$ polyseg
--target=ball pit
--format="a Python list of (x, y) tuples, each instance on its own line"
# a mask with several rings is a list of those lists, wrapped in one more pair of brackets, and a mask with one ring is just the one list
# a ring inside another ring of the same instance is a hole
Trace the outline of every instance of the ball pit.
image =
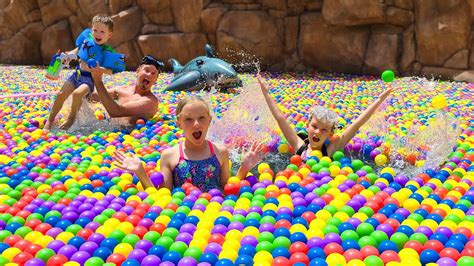
[[(204, 193), (190, 185), (170, 190), (150, 188), (144, 191), (137, 178), (113, 166), (111, 155), (117, 149), (138, 154), (146, 164), (146, 170), (157, 184), (162, 182), (158, 161), (163, 150), (176, 144), (182, 136), (174, 121), (174, 110), (177, 102), (185, 93), (163, 93), (159, 115), (148, 121), (139, 121), (133, 130), (97, 131), (90, 134), (44, 133), (42, 129), (52, 97), (40, 93), (59, 89), (58, 83), (43, 79), (44, 70), (22, 67), (0, 66), (1, 92), (4, 96), (24, 93), (37, 95), (23, 98), (0, 98), (0, 245), (0, 264), (36, 266), (41, 265), (267, 265), (372, 265), (474, 265), (474, 177), (473, 90), (468, 84), (443, 82), (433, 91), (413, 90), (418, 85), (407, 80), (393, 81), (389, 72), (383, 81), (371, 77), (319, 74), (298, 75), (294, 74), (266, 75), (274, 97), (279, 102), (298, 132), (304, 129), (310, 106), (315, 103), (332, 108), (340, 115), (342, 126), (353, 121), (384, 87), (395, 82), (400, 86), (386, 111), (386, 117), (392, 124), (388, 138), (404, 132), (409, 124), (425, 124), (428, 118), (441, 110), (455, 116), (460, 122), (461, 131), (450, 155), (438, 169), (427, 169), (418, 173), (402, 173), (390, 166), (386, 140), (370, 132), (361, 132), (349, 143), (349, 151), (360, 153), (360, 158), (350, 158), (340, 151), (330, 158), (314, 151), (305, 163), (299, 156), (291, 157), (285, 169), (272, 169), (269, 162), (262, 162), (245, 181), (230, 179), (224, 193), (216, 189)], [(229, 106), (233, 94), (219, 94), (212, 97), (217, 103), (215, 111), (218, 116)], [(287, 153), (291, 147), (277, 136), (267, 146), (268, 152)], [(106, 85), (133, 82), (133, 73), (121, 73), (106, 81)], [(153, 90), (158, 94), (170, 79), (172, 75), (162, 75)], [(249, 75), (242, 75), (244, 82), (251, 80)]]

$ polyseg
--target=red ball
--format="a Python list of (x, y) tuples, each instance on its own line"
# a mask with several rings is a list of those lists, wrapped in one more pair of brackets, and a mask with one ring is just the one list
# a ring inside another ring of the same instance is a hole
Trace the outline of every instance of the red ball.
[(25, 252), (27, 252), (33, 255), (33, 256), (37, 255), (35, 254), (42, 249), (43, 249), (43, 247), (37, 244), (30, 244), (25, 250)]
[(126, 213), (122, 212), (118, 212), (113, 215), (112, 216), (112, 217), (117, 219), (122, 222), (126, 221), (124, 220), (129, 216)]
[(439, 253), (444, 247), (444, 246), (440, 241), (436, 240), (428, 240), (424, 245), (424, 249), (431, 249), (437, 251)]
[(419, 242), (414, 240), (410, 240), (405, 243), (404, 248), (409, 248), (414, 249), (419, 255), (424, 249), (424, 245)]
[(149, 230), (152, 231), (154, 231), (160, 233), (160, 236), (166, 228), (166, 226), (160, 223), (153, 223), (155, 224), (151, 225)]
[(456, 261), (461, 257), (461, 254), (456, 249), (452, 248), (445, 248), (439, 253), (440, 257), (448, 257)]
[(41, 232), (44, 236), (45, 235), (47, 231), (51, 229), (53, 227), (50, 224), (46, 223), (43, 223), (39, 224), (39, 225), (35, 227), (35, 231)]
[(209, 243), (218, 243), (216, 244), (222, 245), (224, 243), (225, 239), (225, 237), (221, 234), (214, 234), (212, 235), (211, 235), (209, 239)]
[(382, 223), (387, 220), (387, 218), (384, 214), (380, 213), (376, 213), (371, 217), (375, 219), (380, 223)]
[(329, 243), (324, 249), (324, 251), (326, 254), (327, 255), (334, 253), (338, 253), (342, 255), (344, 252), (343, 248), (339, 244), (335, 243)]
[(121, 265), (126, 259), (126, 257), (124, 255), (116, 253), (112, 253), (107, 259), (106, 262), (108, 262), (113, 263), (117, 265)]
[(224, 189), (224, 193), (228, 195), (237, 195), (239, 191), (240, 187), (236, 184), (233, 184), (229, 183), (225, 185)]
[(292, 228), (291, 227), (291, 223), (287, 220), (282, 219), (282, 220), (277, 221), (275, 224), (275, 228), (283, 228), (281, 227), (288, 229)]
[(139, 216), (132, 214), (126, 218), (125, 221), (130, 222), (133, 226), (137, 226), (138, 222), (139, 223), (141, 219)]
[(306, 244), (302, 242), (299, 241), (292, 243), (289, 249), (290, 254), (293, 254), (298, 252), (307, 254), (306, 253), (308, 252), (308, 248)]
[(136, 207), (138, 208), (134, 210), (131, 214), (132, 215), (138, 216), (140, 219), (144, 217), (144, 216), (147, 212), (147, 210)]
[(360, 251), (363, 257), (364, 258), (365, 258), (372, 255), (377, 256), (381, 255), (380, 254), (377, 248), (376, 248), (372, 246), (365, 246), (361, 248), (361, 251)]
[(387, 250), (381, 253), (383, 254), (380, 254), (380, 257), (385, 264), (392, 261), (400, 262), (400, 259), (397, 253), (391, 250)]
[(78, 231), (77, 236), (79, 236), (85, 239), (86, 240), (94, 233), (91, 229), (85, 228)]
[(28, 221), (25, 224), (25, 226), (27, 226), (31, 228), (32, 229), (37, 228), (35, 227), (42, 223), (39, 219), (32, 219)]
[(465, 249), (461, 252), (461, 256), (467, 256), (474, 257), (474, 248), (463, 248)]
[(8, 244), (11, 248), (12, 247), (18, 242), (23, 239), (20, 236), (16, 235), (11, 235), (9, 236), (4, 239), (4, 243)]
[(315, 213), (308, 211), (306, 212), (305, 212), (300, 216), (303, 218), (309, 223), (316, 218)]
[(12, 262), (19, 264), (21, 266), (22, 266), (28, 261), (34, 258), (30, 253), (25, 252), (21, 252), (19, 253), (13, 257)]
[(28, 246), (32, 244), (29, 241), (22, 239), (21, 240), (15, 243), (14, 246), (14, 247), (18, 248), (22, 251), (25, 251)]
[(137, 226), (132, 230), (132, 234), (133, 234), (137, 235), (141, 240), (148, 231), (144, 226)]
[(307, 255), (303, 253), (299, 252), (295, 252), (297, 253), (292, 254), (289, 261), (291, 266), (292, 265), (293, 265), (299, 262), (299, 263), (303, 263), (307, 265), (309, 264), (309, 259)]
[(330, 194), (326, 193), (325, 193), (321, 195), (321, 199), (325, 201), (326, 204), (329, 204), (334, 198), (335, 197)]
[(48, 259), (47, 264), (49, 266), (61, 266), (68, 262), (68, 258), (66, 256), (59, 254), (53, 256)]
[(345, 251), (343, 255), (345, 257), (346, 261), (349, 261), (355, 259), (363, 260), (364, 258), (364, 257), (361, 252), (355, 249), (349, 249)]
[(471, 230), (465, 227), (458, 227), (455, 231), (454, 233), (457, 234), (463, 234), (467, 238), (469, 239), (472, 235)]
[(396, 229), (400, 226), (400, 222), (392, 218), (390, 218), (388, 219), (383, 223), (390, 225), (394, 230), (398, 230)]
[(290, 265), (290, 261), (286, 258), (281, 256), (274, 258), (272, 264), (272, 266), (286, 266)]
[(293, 155), (292, 157), (291, 155), (290, 162), (290, 163), (295, 165), (298, 166), (302, 163), (302, 160), (301, 156), (297, 155)]

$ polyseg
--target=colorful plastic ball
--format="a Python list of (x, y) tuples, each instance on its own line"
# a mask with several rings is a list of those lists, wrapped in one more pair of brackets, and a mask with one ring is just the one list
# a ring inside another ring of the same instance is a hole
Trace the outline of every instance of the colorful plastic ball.
[(438, 109), (442, 109), (447, 106), (447, 102), (444, 96), (442, 95), (438, 95), (432, 98), (432, 103), (433, 107), (437, 108)]
[(394, 72), (391, 70), (386, 70), (383, 72), (382, 73), (381, 77), (384, 82), (392, 82), (394, 80), (395, 76)]
[(423, 250), (420, 254), (420, 260), (422, 264), (435, 263), (440, 257), (439, 253), (437, 251), (430, 249), (425, 249), (427, 250)]

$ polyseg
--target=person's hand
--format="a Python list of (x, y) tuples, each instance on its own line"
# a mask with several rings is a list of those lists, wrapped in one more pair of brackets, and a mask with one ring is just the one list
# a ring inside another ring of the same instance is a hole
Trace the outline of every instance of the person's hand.
[(398, 89), (396, 87), (390, 86), (389, 88), (384, 91), (384, 92), (380, 94), (380, 98), (383, 99), (387, 98), (390, 94), (396, 90)]
[(112, 163), (116, 166), (124, 170), (130, 171), (136, 173), (143, 169), (143, 166), (141, 161), (137, 156), (133, 154), (130, 156), (126, 156), (123, 152), (119, 151), (115, 151), (112, 157), (116, 162)]
[(256, 77), (260, 85), (260, 87), (263, 93), (269, 93), (269, 90), (265, 84), (260, 74), (257, 74)]
[(247, 171), (248, 171), (254, 167), (261, 159), (262, 158), (264, 153), (262, 151), (263, 145), (259, 143), (253, 143), (250, 148), (249, 150), (243, 152), (241, 162), (241, 167)]

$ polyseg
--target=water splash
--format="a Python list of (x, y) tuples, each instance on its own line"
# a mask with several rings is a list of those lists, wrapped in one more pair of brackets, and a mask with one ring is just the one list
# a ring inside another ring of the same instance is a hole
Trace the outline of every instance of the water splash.
[(258, 83), (251, 83), (244, 86), (240, 95), (235, 97), (227, 109), (220, 118), (214, 117), (213, 122), (208, 133), (208, 139), (217, 143), (225, 144), (229, 148), (231, 160), (237, 161), (241, 154), (247, 151), (254, 144), (266, 144), (272, 140), (272, 136), (276, 134), (274, 130), (277, 124), (272, 115), (266, 103)]

